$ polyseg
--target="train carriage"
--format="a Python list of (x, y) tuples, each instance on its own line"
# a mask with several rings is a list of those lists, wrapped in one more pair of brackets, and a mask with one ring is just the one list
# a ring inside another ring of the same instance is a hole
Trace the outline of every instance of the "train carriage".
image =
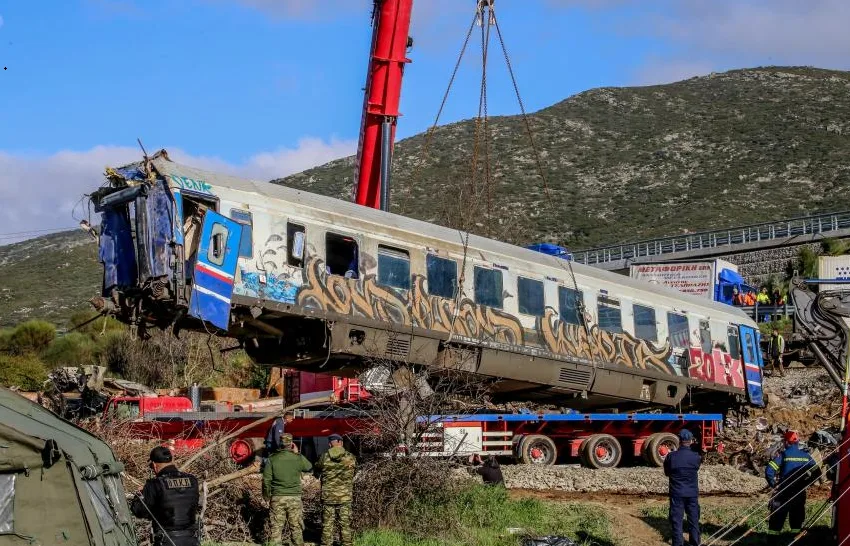
[(141, 327), (152, 324), (221, 332), (245, 342), (245, 350), (259, 364), (354, 375), (377, 360), (460, 370), (492, 379), (491, 392), (495, 399), (537, 400), (577, 409), (671, 407), (725, 409), (737, 403), (762, 404), (759, 334), (755, 323), (735, 308), (523, 248), (366, 207), (273, 184), (250, 181), (175, 164), (163, 150), (142, 162), (107, 171), (108, 184), (91, 196), (104, 221), (99, 250), (104, 264), (104, 293), (95, 305)]

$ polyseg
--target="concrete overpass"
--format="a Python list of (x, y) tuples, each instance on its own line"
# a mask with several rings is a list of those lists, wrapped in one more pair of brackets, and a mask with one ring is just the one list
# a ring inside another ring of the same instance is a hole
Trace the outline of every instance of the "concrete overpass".
[(722, 258), (738, 265), (742, 275), (749, 279), (760, 278), (785, 270), (783, 265), (795, 258), (800, 246), (815, 244), (826, 238), (850, 238), (850, 211), (844, 211), (800, 217), (733, 228), (660, 238), (583, 250), (573, 252), (574, 261), (613, 271), (627, 270), (630, 265), (644, 263)]

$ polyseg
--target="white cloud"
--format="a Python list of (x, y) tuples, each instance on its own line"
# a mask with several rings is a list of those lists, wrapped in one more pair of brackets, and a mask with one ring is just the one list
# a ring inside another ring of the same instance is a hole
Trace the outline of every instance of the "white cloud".
[(667, 59), (656, 57), (651, 57), (634, 71), (632, 82), (636, 85), (656, 85), (681, 81), (696, 76), (706, 75), (712, 71), (714, 67), (710, 62), (691, 61), (680, 59)]
[[(0, 244), (7, 244), (33, 236), (35, 231), (71, 229), (88, 214), (82, 196), (94, 190), (103, 183), (103, 171), (106, 166), (117, 166), (139, 160), (142, 152), (136, 147), (98, 146), (85, 151), (62, 151), (49, 155), (22, 154), (0, 151), (0, 227)], [(195, 156), (176, 148), (166, 148), (174, 161), (204, 169), (219, 171), (258, 180), (266, 180), (289, 175), (356, 152), (356, 142), (333, 139), (327, 142), (316, 138), (303, 138), (295, 148), (281, 148), (275, 151), (259, 153), (238, 164), (228, 162), (213, 156)], [(22, 232), (31, 232), (24, 235), (9, 235)]]

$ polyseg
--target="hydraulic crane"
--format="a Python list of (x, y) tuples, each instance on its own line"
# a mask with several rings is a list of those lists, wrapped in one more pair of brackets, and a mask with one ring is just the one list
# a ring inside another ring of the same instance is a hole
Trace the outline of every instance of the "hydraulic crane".
[(357, 179), (355, 200), (358, 204), (387, 211), (389, 207), (389, 192), (390, 164), (399, 109), (402, 80), (405, 64), (412, 62), (405, 55), (412, 42), (409, 33), (413, 0), (374, 0), (372, 17), (373, 31), (372, 42), (366, 81), (364, 103), (356, 165)]

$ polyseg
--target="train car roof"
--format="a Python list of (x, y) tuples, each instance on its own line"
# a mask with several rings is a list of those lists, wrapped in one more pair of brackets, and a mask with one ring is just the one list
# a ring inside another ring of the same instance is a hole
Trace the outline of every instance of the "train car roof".
[[(226, 174), (203, 170), (172, 162), (162, 150), (151, 159), (155, 169), (164, 177), (188, 178), (198, 182), (206, 182), (212, 185), (284, 200), (321, 211), (330, 211), (338, 215), (355, 218), (415, 235), (454, 242), (463, 245), (466, 236), (465, 232), (388, 212), (359, 205), (353, 202), (308, 192), (269, 182), (254, 181)], [(679, 300), (695, 306), (700, 306), (738, 316), (744, 322), (752, 322), (751, 318), (737, 308), (718, 302), (683, 293), (670, 287), (650, 283), (587, 265), (572, 262), (573, 273), (614, 283), (637, 290)], [(513, 258), (532, 262), (563, 270), (567, 269), (566, 260), (507, 243), (470, 234), (468, 247)]]

